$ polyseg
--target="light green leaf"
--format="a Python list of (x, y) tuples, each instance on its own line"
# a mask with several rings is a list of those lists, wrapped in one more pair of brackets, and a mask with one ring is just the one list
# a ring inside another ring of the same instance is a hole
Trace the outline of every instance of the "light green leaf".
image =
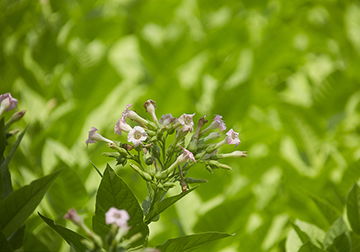
[(82, 242), (85, 238), (79, 234), (73, 231), (55, 223), (54, 221), (38, 213), (39, 215), (47, 225), (48, 225), (55, 231), (73, 248), (77, 251), (87, 251), (87, 248)]
[(342, 218), (338, 218), (332, 225), (329, 230), (326, 234), (324, 241), (324, 245), (327, 250), (331, 250), (331, 249), (336, 251), (343, 252), (351, 251), (351, 242), (347, 234), (348, 231), (345, 223)]
[(346, 207), (347, 211), (347, 215), (350, 225), (352, 229), (355, 233), (360, 234), (360, 189), (358, 185), (356, 184), (355, 183), (348, 195)]
[(93, 227), (94, 231), (104, 238), (110, 230), (110, 226), (105, 224), (105, 213), (112, 207), (120, 209), (125, 209), (130, 215), (129, 225), (131, 228), (126, 237), (130, 237), (135, 234), (141, 233), (143, 237), (131, 245), (135, 246), (143, 244), (147, 238), (149, 230), (143, 219), (143, 212), (134, 194), (125, 182), (118, 176), (115, 173), (109, 165), (107, 165), (97, 192), (95, 216), (93, 218)]
[(164, 244), (158, 246), (161, 252), (187, 252), (192, 250), (200, 246), (213, 241), (231, 236), (230, 234), (215, 232), (205, 232), (207, 233), (202, 233), (185, 236), (167, 240)]
[(24, 222), (32, 213), (38, 205), (42, 199), (48, 189), (50, 185), (57, 176), (58, 172), (57, 172), (34, 181), (29, 185), (23, 187), (18, 190), (13, 192), (6, 198), (0, 202), (0, 229), (7, 238), (14, 233), (17, 229), (21, 227)]

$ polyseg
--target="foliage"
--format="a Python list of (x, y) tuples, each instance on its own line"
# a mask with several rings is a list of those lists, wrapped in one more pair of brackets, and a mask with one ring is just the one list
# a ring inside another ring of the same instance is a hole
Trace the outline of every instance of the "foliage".
[[(19, 101), (19, 107), (27, 110), (27, 114), (17, 127), (23, 129), (28, 125), (27, 132), (9, 164), (14, 190), (61, 168), (67, 171), (60, 173), (37, 210), (45, 216), (52, 216), (57, 224), (65, 226), (63, 216), (68, 208), (76, 207), (86, 217), (85, 222), (90, 223), (94, 210), (97, 187), (102, 179), (94, 170), (89, 160), (102, 172), (108, 159), (95, 154), (106, 150), (103, 146), (84, 146), (89, 127), (96, 125), (106, 135), (110, 134), (122, 108), (131, 102), (139, 112), (143, 101), (151, 97), (159, 103), (159, 114), (171, 113), (177, 116), (186, 110), (209, 115), (221, 114), (227, 123), (239, 131), (243, 149), (248, 150), (249, 158), (231, 161), (232, 173), (217, 169), (216, 176), (207, 173), (199, 165), (193, 169), (191, 176), (204, 178), (208, 181), (166, 210), (158, 221), (150, 224), (150, 246), (157, 245), (169, 238), (209, 231), (220, 231), (236, 235), (198, 248), (193, 251), (298, 251), (315, 251), (314, 246), (321, 249), (327, 232), (331, 229), (348, 230), (337, 241), (345, 244), (351, 241), (351, 249), (356, 249), (358, 244), (356, 202), (350, 204), (351, 213), (344, 217), (345, 226), (337, 219), (342, 216), (348, 193), (359, 178), (360, 138), (359, 48), (360, 6), (356, 1), (308, 1), (304, 0), (286, 1), (208, 1), (200, 0), (170, 1), (116, 0), (102, 1), (58, 1), (2, 0), (0, 18), (0, 93), (11, 92)], [(69, 249), (60, 238), (36, 214), (25, 220), (24, 251), (56, 251)], [(137, 198), (141, 199), (146, 197), (145, 183), (128, 169), (115, 170), (128, 184)], [(294, 224), (306, 234), (305, 229), (311, 229), (310, 241), (300, 242)], [(16, 139), (12, 138), (7, 141), (12, 147)], [(171, 196), (182, 193), (175, 188)], [(0, 244), (7, 240), (0, 234)], [(67, 188), (62, 194), (56, 188)], [(356, 198), (356, 192), (352, 191), (350, 198)], [(286, 241), (295, 236), (291, 245)], [(328, 234), (327, 245), (332, 242)], [(0, 134), (0, 144), (5, 139)]]

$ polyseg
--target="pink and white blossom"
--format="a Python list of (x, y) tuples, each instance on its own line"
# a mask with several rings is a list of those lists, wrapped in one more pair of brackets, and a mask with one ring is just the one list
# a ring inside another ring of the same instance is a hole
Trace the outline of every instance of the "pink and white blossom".
[(88, 133), (88, 139), (86, 140), (86, 144), (93, 143), (100, 141), (109, 143), (113, 143), (114, 142), (104, 137), (98, 133), (97, 134), (98, 129), (94, 127), (92, 127)]
[(9, 111), (15, 108), (16, 107), (18, 102), (17, 99), (13, 98), (10, 93), (0, 94), (0, 114), (1, 114), (5, 111)]
[(176, 121), (176, 118), (173, 117), (172, 114), (166, 114), (162, 115), (162, 116), (159, 121), (161, 125), (166, 126), (171, 124), (172, 123)]
[(128, 132), (133, 128), (128, 124), (127, 123), (125, 119), (125, 117), (123, 114), (121, 117), (116, 123), (114, 127), (114, 132), (120, 136), (123, 131)]
[(216, 115), (213, 121), (210, 126), (212, 125), (212, 127), (220, 129), (222, 131), (226, 130), (226, 126), (224, 121), (223, 120), (221, 115)]
[(196, 162), (195, 158), (193, 154), (193, 153), (186, 149), (182, 147), (181, 147), (183, 151), (183, 152), (178, 158), (179, 162), (191, 161)]
[(139, 123), (139, 124), (146, 125), (150, 123), (145, 119), (138, 115), (135, 111), (131, 110), (130, 111), (131, 104), (128, 104), (125, 109), (125, 110), (122, 115), (123, 115), (125, 121), (128, 118)]
[(188, 132), (193, 130), (194, 122), (193, 123), (193, 118), (195, 114), (194, 113), (192, 114), (184, 114), (179, 117), (178, 121), (182, 126), (181, 130), (184, 132)]
[(124, 228), (127, 229), (128, 227), (128, 222), (130, 218), (130, 217), (127, 211), (126, 210), (118, 209), (114, 207), (112, 207), (106, 212), (105, 217), (105, 223), (108, 224), (114, 224), (120, 228)]
[(225, 134), (227, 135), (225, 140), (226, 140), (227, 145), (228, 144), (233, 144), (237, 146), (239, 143), (240, 145), (239, 133), (236, 132), (232, 129), (231, 129)]
[(140, 144), (146, 140), (148, 136), (144, 129), (145, 128), (143, 128), (139, 126), (136, 126), (130, 130), (128, 134), (128, 141), (132, 143), (136, 146), (140, 145)]
[(76, 224), (80, 224), (82, 221), (81, 217), (80, 217), (75, 209), (69, 209), (67, 213), (64, 216), (64, 218), (70, 220)]

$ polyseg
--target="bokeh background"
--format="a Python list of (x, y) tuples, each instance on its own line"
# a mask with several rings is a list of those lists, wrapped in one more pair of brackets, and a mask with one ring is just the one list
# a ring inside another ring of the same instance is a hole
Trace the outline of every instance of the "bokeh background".
[[(85, 141), (89, 127), (96, 126), (105, 137), (117, 139), (112, 128), (127, 103), (132, 103), (137, 111), (145, 116), (143, 102), (150, 98), (157, 102), (158, 114), (169, 113), (178, 116), (183, 113), (207, 114), (210, 119), (216, 114), (223, 115), (228, 127), (239, 131), (242, 142), (239, 149), (248, 150), (249, 158), (228, 160), (233, 172), (220, 171), (210, 174), (200, 166), (193, 170), (194, 176), (208, 179), (208, 183), (203, 185), (166, 211), (159, 221), (151, 225), (150, 244), (156, 245), (171, 237), (205, 231), (223, 231), (237, 235), (198, 250), (227, 252), (244, 251), (297, 251), (293, 241), (287, 237), (295, 220), (313, 223), (326, 230), (329, 226), (312, 199), (318, 199), (336, 210), (341, 208), (344, 197), (360, 174), (360, 5), (358, 1), (334, 0), (299, 0), (287, 1), (235, 0), (217, 1), (195, 0), (107, 0), (89, 1), (81, 0), (0, 0), (0, 93), (11, 92), (19, 101), (19, 108), (28, 110), (22, 126), (30, 126), (20, 149), (11, 165), (15, 186), (23, 185), (38, 177), (60, 168), (64, 169), (38, 210), (64, 224), (62, 217), (68, 208), (74, 207), (90, 221), (99, 177), (91, 166), (90, 160), (103, 171), (107, 162), (114, 163), (100, 154), (107, 149), (102, 144), (86, 147)], [(68, 251), (68, 246), (35, 215), (27, 223), (25, 248), (29, 251)], [(145, 197), (145, 185), (130, 169), (117, 167), (117, 172), (125, 178), (140, 199)]]

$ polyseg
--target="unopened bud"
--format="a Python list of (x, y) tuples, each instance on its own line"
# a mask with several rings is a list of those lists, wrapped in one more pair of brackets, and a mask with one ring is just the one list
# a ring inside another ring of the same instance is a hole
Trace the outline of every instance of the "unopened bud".
[(218, 158), (236, 157), (245, 157), (247, 156), (247, 152), (245, 151), (234, 151), (230, 153), (218, 154), (217, 155)]
[(225, 164), (219, 162), (215, 160), (210, 160), (209, 162), (208, 160), (208, 164), (212, 167), (210, 168), (220, 168), (228, 170), (232, 170), (233, 169), (229, 166)]
[(10, 127), (9, 126), (17, 121), (18, 121), (25, 115), (26, 111), (24, 110), (20, 111), (19, 111), (13, 114), (9, 120), (6, 124), (6, 127)]
[(80, 217), (75, 209), (69, 209), (67, 213), (64, 216), (65, 219), (71, 220), (74, 224), (79, 225), (81, 225), (82, 221), (81, 217)]

